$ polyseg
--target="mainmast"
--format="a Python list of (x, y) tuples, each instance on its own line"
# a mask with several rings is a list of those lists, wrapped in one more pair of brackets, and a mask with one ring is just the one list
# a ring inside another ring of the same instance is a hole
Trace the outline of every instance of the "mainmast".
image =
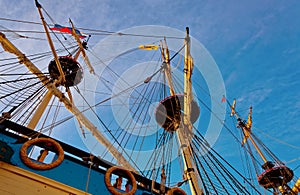
[(183, 161), (184, 165), (184, 174), (185, 180), (189, 181), (190, 188), (193, 195), (199, 195), (204, 194), (198, 183), (200, 180), (199, 175), (197, 175), (194, 162), (190, 143), (191, 143), (193, 134), (192, 131), (192, 123), (194, 123), (198, 117), (200, 110), (197, 104), (193, 99), (192, 92), (192, 86), (191, 77), (193, 69), (193, 62), (192, 58), (190, 54), (190, 43), (189, 30), (187, 27), (186, 31), (186, 35), (184, 44), (185, 46), (184, 71), (184, 94), (176, 94), (173, 84), (172, 77), (170, 61), (169, 52), (165, 39), (164, 41), (164, 46), (162, 43), (162, 55), (163, 63), (162, 67), (164, 71), (165, 75), (167, 79), (170, 91), (170, 95), (161, 101), (156, 109), (156, 119), (157, 123), (163, 127), (167, 131), (171, 133), (177, 132), (177, 136), (179, 143), (181, 151)]
[(191, 78), (193, 70), (193, 60), (190, 54), (190, 44), (189, 29), (187, 26), (186, 30), (185, 45), (184, 71), (184, 104), (183, 125), (178, 129), (177, 133), (178, 137), (182, 150), (182, 156), (185, 166), (185, 173), (187, 178), (189, 182), (190, 188), (193, 195), (198, 195), (203, 194), (203, 192), (199, 185), (199, 181), (200, 181), (199, 177), (196, 172), (195, 166), (193, 162), (193, 158), (190, 145), (193, 133), (192, 132), (191, 113), (192, 115), (191, 108), (191, 104), (193, 99), (192, 92), (192, 83)]

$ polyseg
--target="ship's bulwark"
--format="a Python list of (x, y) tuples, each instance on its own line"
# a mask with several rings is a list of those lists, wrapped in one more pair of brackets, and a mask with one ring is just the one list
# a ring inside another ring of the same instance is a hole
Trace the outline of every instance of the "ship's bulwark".
[[(19, 153), (22, 143), (18, 143), (20, 140), (20, 136), (15, 133), (7, 131), (7, 129), (15, 129), (19, 132), (23, 132), (25, 134), (29, 129), (8, 121), (3, 121), (0, 125), (0, 142), (6, 147), (2, 147), (3, 152), (0, 156), (0, 195), (13, 194), (32, 194), (30, 195), (39, 194), (48, 195), (65, 194), (79, 194), (108, 195), (112, 194), (107, 189), (105, 185), (104, 178), (106, 168), (113, 166), (107, 162), (101, 160), (97, 160), (97, 167), (91, 167), (82, 160), (83, 156), (89, 157), (89, 154), (71, 146), (60, 142), (65, 151), (65, 158), (59, 166), (50, 170), (42, 171), (32, 169), (23, 164), (19, 156)], [(135, 194), (136, 195), (146, 195), (151, 193), (139, 186)], [(10, 154), (4, 156), (5, 150)], [(80, 156), (74, 156), (73, 152)], [(68, 155), (69, 152), (72, 155)]]

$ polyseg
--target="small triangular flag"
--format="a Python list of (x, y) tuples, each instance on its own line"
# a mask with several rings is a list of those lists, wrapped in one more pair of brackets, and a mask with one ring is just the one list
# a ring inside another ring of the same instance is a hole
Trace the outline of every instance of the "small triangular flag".
[(223, 96), (221, 100), (222, 103), (227, 101), (226, 100), (226, 99), (224, 95)]

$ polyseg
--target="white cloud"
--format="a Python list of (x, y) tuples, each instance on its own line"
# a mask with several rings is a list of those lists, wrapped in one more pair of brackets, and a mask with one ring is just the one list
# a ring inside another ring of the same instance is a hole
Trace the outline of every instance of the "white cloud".
[(260, 89), (255, 89), (252, 91), (248, 92), (237, 99), (237, 101), (242, 103), (244, 105), (248, 106), (252, 104), (258, 105), (259, 104), (267, 98), (272, 91), (272, 89), (268, 88), (258, 88)]

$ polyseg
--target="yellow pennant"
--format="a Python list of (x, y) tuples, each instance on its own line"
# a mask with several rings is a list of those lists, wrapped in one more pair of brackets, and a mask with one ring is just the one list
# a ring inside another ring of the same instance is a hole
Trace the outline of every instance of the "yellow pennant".
[(137, 48), (145, 50), (156, 50), (160, 47), (159, 46), (155, 45), (141, 45)]

